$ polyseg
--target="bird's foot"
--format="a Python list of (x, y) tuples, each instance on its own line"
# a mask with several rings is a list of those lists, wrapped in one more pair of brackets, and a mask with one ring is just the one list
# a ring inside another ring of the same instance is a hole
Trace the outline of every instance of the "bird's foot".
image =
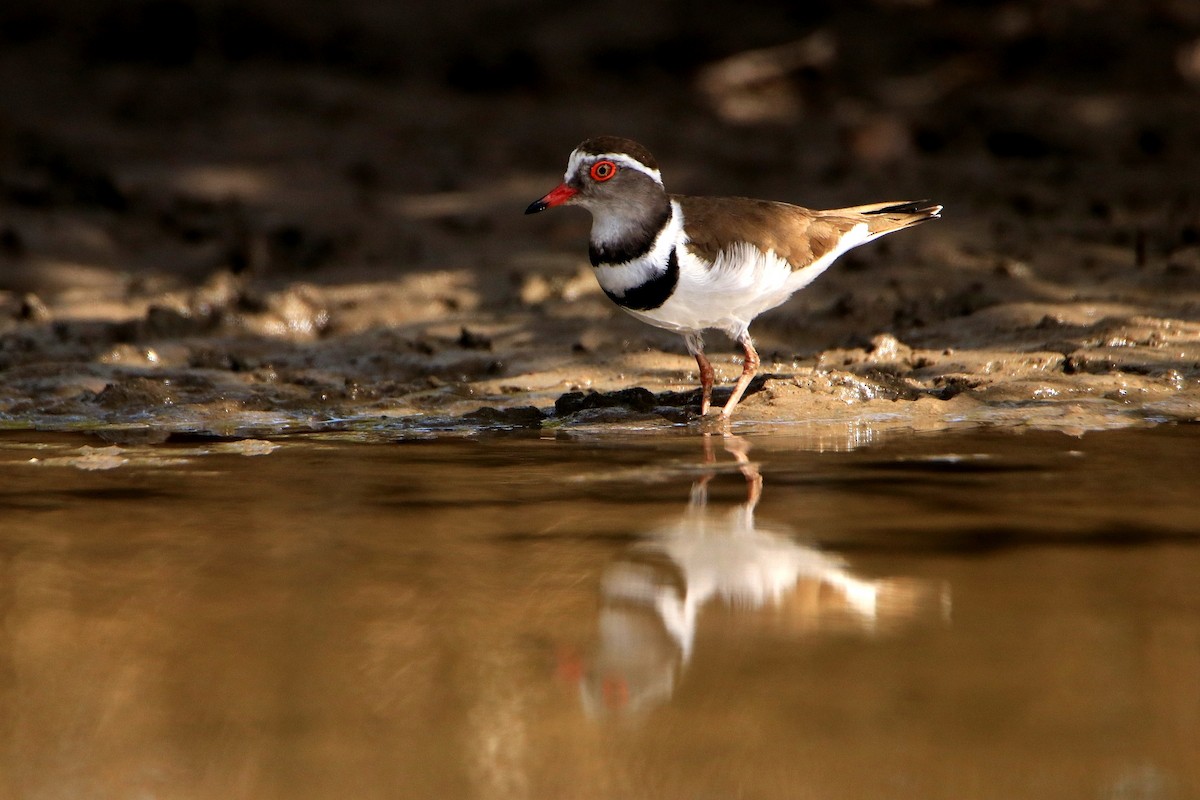
[(721, 414), (715, 414), (702, 417), (699, 420), (701, 432), (708, 434), (715, 433), (724, 435), (729, 433), (731, 429), (731, 419)]

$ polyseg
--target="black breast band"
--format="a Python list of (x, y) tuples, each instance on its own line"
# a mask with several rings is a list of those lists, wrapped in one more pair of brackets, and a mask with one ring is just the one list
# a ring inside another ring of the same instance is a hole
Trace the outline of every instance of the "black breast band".
[(614, 302), (623, 308), (639, 311), (646, 311), (660, 307), (673, 293), (677, 285), (679, 276), (679, 268), (675, 248), (672, 248), (669, 254), (665, 271), (642, 284), (629, 288), (621, 295), (605, 290), (605, 294)]

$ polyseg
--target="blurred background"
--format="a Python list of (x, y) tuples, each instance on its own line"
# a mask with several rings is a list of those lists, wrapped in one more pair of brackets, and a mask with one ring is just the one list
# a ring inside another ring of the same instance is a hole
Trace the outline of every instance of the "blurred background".
[[(586, 214), (570, 211), (524, 219), (522, 208), (557, 183), (570, 150), (585, 137), (608, 132), (639, 139), (657, 155), (671, 191), (762, 196), (816, 207), (929, 197), (947, 206), (943, 223), (854, 252), (791, 307), (825, 326), (811, 341), (782, 315), (764, 325), (799, 351), (889, 330), (901, 335), (1011, 299), (1122, 301), (1159, 316), (1196, 318), (1200, 272), (1200, 5), (1192, 0), (875, 0), (734, 4), (679, 2), (316, 2), (312, 0), (8, 0), (0, 9), (0, 323), (7, 332), (32, 322), (107, 322), (78, 336), (108, 343), (226, 331), (311, 339), (469, 312), (543, 311), (564, 300), (581, 316), (613, 315), (585, 269)], [(19, 351), (49, 346), (31, 332)]]
[(1027, 225), (1125, 221), (1158, 250), (1197, 239), (1196, 155), (1200, 150), (1200, 5), (1190, 0), (1018, 0), (962, 2), (915, 0), (697, 5), (690, 2), (320, 2), (300, 0), (124, 0), (108, 2), (9, 0), (0, 11), (0, 240), (5, 288), (45, 291), (102, 280), (110, 271), (195, 280), (216, 269), (260, 268), (300, 275), (332, 267), (390, 272), (446, 261), (449, 240), (473, 243), (459, 254), (483, 269), (512, 254), (478, 251), (530, 229), (518, 212), (563, 169), (569, 149), (586, 136), (613, 132), (641, 140), (657, 154), (673, 191), (762, 194), (816, 206), (889, 197), (937, 196), (956, 227), (989, 216), (993, 229), (1015, 216)]

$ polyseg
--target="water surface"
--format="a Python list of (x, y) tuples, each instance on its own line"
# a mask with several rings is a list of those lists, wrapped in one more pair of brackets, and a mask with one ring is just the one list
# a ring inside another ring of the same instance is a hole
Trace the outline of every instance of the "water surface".
[(0, 441), (0, 796), (20, 798), (828, 798), (1184, 798), (1200, 796), (1200, 491), (1196, 470), (1200, 427), (1165, 427), (1086, 434), (974, 432), (814, 441), (794, 431), (757, 435), (484, 436), (397, 442), (310, 436), (247, 444), (203, 439), (111, 448), (98, 439), (19, 432)]

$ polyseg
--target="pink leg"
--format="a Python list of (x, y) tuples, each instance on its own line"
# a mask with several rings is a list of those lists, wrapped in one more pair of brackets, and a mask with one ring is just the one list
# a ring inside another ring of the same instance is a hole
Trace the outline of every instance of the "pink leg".
[(711, 404), (711, 398), (714, 379), (714, 370), (711, 364), (703, 352), (698, 352), (695, 356), (699, 369), (702, 391), (701, 416), (707, 415)]
[(724, 419), (729, 419), (757, 371), (760, 364), (760, 360), (748, 333), (744, 333), (737, 339), (744, 349), (745, 355), (742, 372), (727, 403), (720, 414)]
[(701, 411), (702, 416), (707, 415), (711, 405), (711, 398), (714, 379), (714, 369), (704, 353), (702, 337), (698, 334), (692, 333), (684, 336), (687, 349), (694, 357), (698, 366), (701, 383), (702, 394)]

